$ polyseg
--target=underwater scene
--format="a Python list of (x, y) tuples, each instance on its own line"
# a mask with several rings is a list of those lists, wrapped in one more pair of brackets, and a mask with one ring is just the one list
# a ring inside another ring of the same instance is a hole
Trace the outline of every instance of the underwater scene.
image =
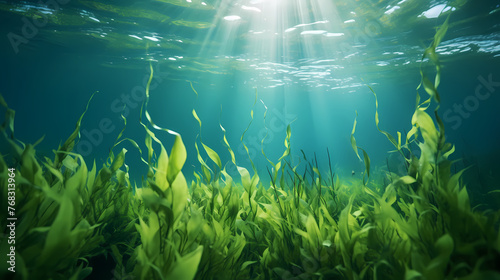
[(108, 279), (166, 279), (171, 280), (214, 279), (318, 279), (381, 280), (500, 279), (500, 2), (495, 0), (470, 1), (360, 0), (60, 0), (14, 1), (0, 0), (0, 226), (0, 279)]

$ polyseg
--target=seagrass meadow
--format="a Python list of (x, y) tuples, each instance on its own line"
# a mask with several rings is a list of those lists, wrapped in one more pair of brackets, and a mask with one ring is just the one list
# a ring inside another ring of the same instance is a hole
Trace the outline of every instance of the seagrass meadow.
[[(86, 93), (84, 102), (68, 106), (80, 98), (58, 96), (52, 110), (61, 123), (52, 123), (45, 136), (23, 132), (45, 109), (23, 116), (24, 108), (7, 92), (1, 92), (0, 104), (5, 115), (1, 126), (0, 175), (0, 224), (3, 231), (0, 246), (0, 279), (72, 279), (166, 279), (181, 280), (204, 279), (403, 279), (407, 280), (476, 279), (500, 279), (500, 187), (495, 170), (497, 150), (490, 148), (488, 140), (472, 144), (488, 150), (491, 157), (485, 158), (467, 152), (468, 148), (450, 141), (468, 118), (462, 113), (479, 114), (476, 107), (499, 100), (485, 95), (499, 86), (497, 72), (482, 74), (473, 84), (476, 94), (466, 96), (460, 110), (451, 109), (446, 99), (461, 89), (459, 84), (452, 92), (446, 83), (461, 83), (447, 75), (446, 47), (446, 37), (459, 23), (453, 18), (469, 1), (453, 1), (439, 10), (439, 24), (429, 27), (432, 33), (410, 67), (410, 88), (399, 88), (400, 95), (410, 95), (411, 105), (406, 107), (399, 98), (392, 114), (385, 103), (398, 98), (395, 94), (387, 96), (377, 81), (396, 81), (378, 75), (399, 75), (385, 72), (366, 75), (342, 97), (361, 90), (367, 106), (343, 98), (350, 110), (340, 112), (337, 119), (321, 120), (306, 117), (306, 125), (301, 125), (301, 115), (273, 110), (275, 86), (251, 86), (245, 89), (247, 100), (226, 102), (221, 85), (205, 86), (215, 81), (205, 77), (196, 78), (196, 66), (203, 75), (231, 75), (213, 65), (230, 64), (231, 57), (214, 57), (218, 62), (200, 59), (187, 62), (184, 67), (169, 66), (167, 73), (158, 67), (159, 46), (145, 45), (153, 50), (148, 59), (141, 59), (143, 94), (104, 99), (106, 89)], [(183, 28), (184, 33), (191, 28), (215, 31), (216, 23), (188, 20), (187, 9), (217, 10), (217, 4), (192, 1), (158, 1), (182, 11), (185, 17), (167, 17), (157, 10), (80, 0), (77, 4), (107, 13), (90, 15), (95, 21), (104, 22), (104, 14), (123, 24), (124, 18), (141, 18)], [(58, 0), (60, 13), (48, 18), (48, 25), (84, 25), (75, 9), (66, 7)], [(103, 36), (87, 31), (113, 49), (129, 43), (110, 30)], [(332, 128), (341, 139), (325, 146), (314, 144), (330, 138), (327, 127), (347, 119), (346, 129)], [(493, 131), (499, 128), (497, 116), (474, 126)], [(251, 12), (264, 12), (258, 1), (235, 5)], [(166, 84), (170, 90), (184, 90), (181, 97), (169, 95), (168, 102), (161, 98)], [(103, 110), (99, 102), (108, 103), (116, 118), (95, 115)], [(302, 110), (321, 111), (319, 103), (311, 102), (311, 107), (303, 106)], [(328, 35), (317, 30), (305, 30), (303, 36)], [(394, 127), (397, 121), (384, 118), (387, 114), (403, 120), (402, 127)], [(306, 1), (312, 14), (317, 3), (329, 6), (321, 1)], [(9, 8), (9, 3), (0, 0), (0, 10), (20, 12)], [(324, 134), (310, 133), (307, 126), (318, 126)], [(174, 40), (165, 40), (167, 46), (180, 52)], [(491, 142), (498, 144), (498, 132), (490, 132)], [(74, 128), (66, 131), (63, 118), (71, 122)], [(241, 56), (232, 69), (241, 72)], [(311, 80), (321, 79), (314, 67)], [(489, 9), (489, 15), (497, 13), (498, 5)], [(115, 83), (112, 77), (105, 76), (104, 83)], [(327, 105), (328, 110), (342, 110), (336, 105)], [(228, 95), (237, 95), (238, 91), (231, 86)], [(184, 59), (179, 55), (170, 57), (173, 62)], [(311, 85), (294, 84), (303, 91)], [(230, 119), (239, 117), (243, 120), (236, 125)], [(38, 17), (40, 37), (45, 35)], [(499, 63), (497, 50), (491, 63)], [(464, 130), (461, 134), (473, 134), (473, 130)], [(229, 22), (240, 20), (233, 15)], [(60, 78), (54, 84), (65, 83)]]

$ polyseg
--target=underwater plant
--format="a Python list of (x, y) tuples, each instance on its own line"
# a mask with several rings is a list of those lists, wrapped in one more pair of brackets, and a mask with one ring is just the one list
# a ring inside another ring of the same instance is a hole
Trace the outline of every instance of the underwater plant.
[[(457, 172), (452, 172), (454, 145), (446, 142), (444, 125), (438, 114), (440, 98), (437, 89), (440, 83), (441, 68), (436, 49), (448, 29), (448, 19), (438, 29), (430, 46), (425, 50), (422, 61), (426, 58), (436, 71), (433, 83), (421, 67), (422, 82), (417, 89), (416, 107), (411, 121), (412, 127), (403, 137), (399, 131), (396, 138), (379, 127), (377, 95), (371, 87), (375, 100), (375, 124), (378, 130), (387, 137), (403, 160), (405, 174), (389, 172), (389, 180), (375, 180), (368, 152), (359, 147), (354, 136), (357, 122), (355, 118), (350, 139), (355, 155), (361, 160), (358, 150), (362, 149), (365, 168), (362, 178), (348, 176), (342, 178), (332, 170), (329, 151), (328, 173), (322, 172), (317, 160), (308, 159), (305, 153), (298, 163), (291, 160), (291, 125), (287, 127), (282, 156), (274, 161), (262, 152), (272, 168), (260, 174), (251, 159), (244, 137), (253, 120), (253, 109), (250, 122), (240, 138), (252, 165), (251, 171), (239, 165), (221, 124), (223, 140), (232, 161), (222, 164), (219, 154), (201, 140), (202, 122), (194, 109), (192, 113), (201, 130), (195, 144), (199, 166), (190, 183), (182, 173), (187, 154), (181, 135), (154, 123), (148, 111), (149, 91), (153, 75), (153, 67), (146, 89), (146, 99), (141, 108), (140, 122), (145, 132), (144, 144), (147, 149), (143, 152), (135, 140), (122, 137), (127, 121), (122, 115), (124, 126), (102, 167), (98, 169), (94, 161), (90, 172), (82, 156), (72, 151), (79, 134), (81, 122), (91, 102), (91, 97), (73, 132), (63, 144), (54, 151), (54, 158), (36, 158), (36, 146), (43, 138), (32, 145), (23, 143), (14, 137), (14, 112), (0, 95), (0, 104), (6, 108), (6, 119), (0, 130), (13, 153), (0, 156), (0, 207), (6, 210), (9, 172), (14, 168), (16, 186), (15, 215), (16, 219), (15, 274), (8, 270), (6, 255), (10, 246), (7, 237), (7, 219), (3, 216), (0, 222), (5, 231), (0, 246), (2, 253), (0, 278), (9, 279), (193, 279), (500, 279), (500, 250), (499, 211), (477, 211), (471, 206), (467, 190), (460, 179), (466, 168)], [(127, 142), (140, 152), (142, 161), (149, 167), (140, 186), (131, 183), (125, 157), (127, 149), (115, 151)], [(171, 134), (175, 139), (169, 154), (156, 132)], [(108, 275), (97, 274), (98, 260), (109, 259)], [(233, 164), (241, 178), (233, 179), (225, 168)], [(433, 102), (437, 104), (433, 119), (427, 111)], [(422, 87), (429, 97), (422, 101), (418, 91)], [(261, 179), (269, 177), (269, 184)]]

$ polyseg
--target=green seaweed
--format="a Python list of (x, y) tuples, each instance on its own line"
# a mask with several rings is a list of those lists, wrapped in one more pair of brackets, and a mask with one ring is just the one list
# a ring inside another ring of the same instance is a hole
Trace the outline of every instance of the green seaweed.
[[(329, 167), (326, 177), (316, 159), (309, 162), (306, 156), (293, 166), (291, 158), (291, 124), (287, 127), (282, 155), (275, 161), (262, 152), (272, 168), (267, 170), (270, 179), (269, 183), (262, 181), (245, 145), (244, 138), (254, 120), (254, 111), (249, 112), (251, 119), (241, 138), (252, 166), (250, 171), (239, 165), (222, 124), (223, 140), (232, 161), (223, 165), (220, 155), (201, 140), (202, 121), (193, 108), (192, 114), (199, 125), (199, 138), (204, 154), (195, 143), (199, 165), (192, 181), (188, 182), (182, 171), (188, 153), (179, 133), (155, 124), (148, 110), (153, 67), (146, 88), (146, 99), (141, 107), (140, 122), (144, 129), (144, 153), (134, 139), (122, 138), (128, 120), (122, 116), (124, 127), (118, 135), (107, 159), (99, 169), (94, 161), (90, 170), (82, 156), (72, 151), (78, 139), (82, 120), (91, 103), (92, 95), (73, 132), (54, 153), (54, 159), (36, 157), (36, 145), (25, 144), (14, 137), (14, 112), (0, 94), (0, 103), (7, 111), (0, 131), (13, 152), (0, 156), (0, 187), (2, 191), (0, 207), (6, 209), (8, 168), (15, 168), (16, 192), (16, 279), (100, 279), (93, 270), (99, 257), (109, 258), (115, 266), (109, 268), (125, 279), (218, 279), (500, 279), (500, 254), (499, 211), (478, 212), (470, 203), (468, 192), (461, 179), (466, 169), (453, 172), (450, 157), (456, 149), (445, 138), (445, 127), (438, 114), (439, 102), (432, 118), (427, 112), (432, 102), (441, 101), (437, 91), (440, 81), (441, 67), (435, 49), (445, 35), (449, 19), (437, 30), (433, 42), (424, 54), (437, 71), (433, 83), (421, 69), (422, 85), (429, 95), (428, 99), (421, 101), (417, 90), (416, 106), (411, 121), (412, 127), (402, 141), (400, 132), (394, 137), (380, 128), (377, 96), (371, 87), (375, 100), (375, 126), (389, 140), (404, 159), (407, 173), (400, 176), (392, 173), (390, 182), (385, 184), (376, 180), (378, 169), (370, 170), (368, 151), (360, 148), (354, 136), (357, 122), (355, 118), (351, 135), (351, 145), (360, 161), (358, 149), (362, 150), (366, 176), (342, 178), (333, 172), (328, 149)], [(126, 143), (138, 150), (148, 170), (139, 186), (131, 184), (126, 159)], [(169, 154), (162, 141), (165, 133), (175, 138)], [(235, 164), (240, 178), (233, 178), (226, 169), (227, 164)], [(8, 278), (7, 262), (2, 259), (0, 278)], [(8, 247), (7, 239), (3, 237), (0, 246), (3, 253)], [(213, 168), (208, 167), (206, 156), (215, 164)], [(421, 153), (413, 153), (410, 145), (417, 148)], [(6, 219), (1, 219), (0, 223), (6, 228)], [(191, 89), (198, 95), (191, 82)]]

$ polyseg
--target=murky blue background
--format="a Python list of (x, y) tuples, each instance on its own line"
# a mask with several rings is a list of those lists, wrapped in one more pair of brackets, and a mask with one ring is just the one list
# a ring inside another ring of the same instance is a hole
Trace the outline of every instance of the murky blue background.
[[(445, 122), (447, 139), (457, 146), (455, 158), (465, 157), (460, 166), (475, 165), (472, 172), (488, 184), (498, 166), (500, 127), (499, 107), (500, 101), (500, 14), (498, 1), (328, 1), (324, 0), (296, 1), (273, 0), (231, 1), (162, 0), (152, 1), (0, 1), (0, 78), (0, 91), (10, 107), (16, 110), (16, 138), (31, 144), (45, 134), (45, 139), (36, 149), (43, 155), (53, 157), (52, 151), (70, 135), (90, 96), (98, 90), (82, 123), (81, 138), (75, 150), (84, 155), (88, 165), (95, 159), (99, 166), (105, 160), (123, 124), (120, 114), (126, 115), (127, 125), (124, 136), (136, 140), (144, 151), (145, 130), (138, 123), (151, 61), (154, 71), (149, 109), (154, 123), (180, 133), (189, 152), (184, 171), (188, 178), (199, 165), (194, 147), (200, 129), (191, 112), (195, 109), (203, 123), (201, 136), (205, 144), (218, 152), (224, 163), (230, 160), (218, 122), (224, 127), (239, 164), (250, 168), (250, 163), (239, 138), (251, 120), (250, 111), (254, 109), (254, 119), (244, 139), (252, 159), (263, 175), (268, 165), (261, 152), (262, 147), (271, 160), (277, 160), (285, 149), (286, 126), (291, 123), (292, 160), (297, 164), (302, 157), (301, 148), (310, 160), (316, 155), (322, 170), (328, 169), (327, 146), (337, 174), (361, 176), (364, 167), (352, 150), (349, 140), (355, 116), (358, 111), (356, 134), (357, 144), (368, 152), (374, 168), (386, 168), (387, 161), (397, 167), (402, 159), (390, 153), (393, 148), (387, 139), (374, 127), (375, 99), (367, 85), (371, 85), (378, 95), (380, 127), (393, 135), (410, 130), (423, 50), (429, 45), (437, 27), (442, 24), (450, 13), (450, 29), (438, 49), (442, 66), (440, 114)], [(147, 170), (134, 146), (124, 143), (114, 150), (125, 147), (132, 178), (139, 181)], [(171, 135), (158, 131), (157, 135), (168, 149), (174, 141)], [(433, 68), (426, 67), (426, 73), (433, 79)], [(422, 99), (428, 95), (420, 89)], [(264, 126), (265, 106), (268, 114)], [(1, 153), (9, 153), (4, 145)]]

